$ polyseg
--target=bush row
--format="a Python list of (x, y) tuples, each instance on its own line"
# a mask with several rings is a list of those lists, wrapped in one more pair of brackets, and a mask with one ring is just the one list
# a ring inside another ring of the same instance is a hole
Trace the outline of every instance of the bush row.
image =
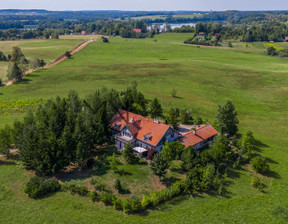
[(58, 181), (54, 178), (47, 179), (40, 177), (36, 176), (32, 178), (31, 178), (28, 183), (27, 183), (24, 191), (28, 194), (30, 198), (34, 198), (34, 199), (42, 197), (50, 193), (56, 192), (57, 191), (61, 189), (61, 186)]

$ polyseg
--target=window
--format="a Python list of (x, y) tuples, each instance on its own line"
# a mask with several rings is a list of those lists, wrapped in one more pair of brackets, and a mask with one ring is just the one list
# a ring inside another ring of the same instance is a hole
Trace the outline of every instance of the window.
[(172, 133), (171, 136), (171, 138), (174, 138), (174, 133)]

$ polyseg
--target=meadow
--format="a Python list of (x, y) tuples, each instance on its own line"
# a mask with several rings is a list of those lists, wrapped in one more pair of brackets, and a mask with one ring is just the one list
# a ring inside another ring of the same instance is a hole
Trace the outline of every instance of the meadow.
[[(231, 174), (231, 183), (228, 187), (228, 197), (218, 197), (211, 195), (201, 195), (197, 197), (180, 197), (142, 214), (134, 215), (127, 215), (108, 207), (94, 204), (86, 198), (71, 195), (66, 192), (60, 192), (40, 200), (29, 199), (23, 192), (24, 186), (31, 174), (23, 169), (21, 162), (0, 160), (0, 204), (1, 212), (0, 223), (7, 223), (103, 223), (230, 223), (286, 223), (288, 216), (288, 187), (288, 132), (287, 128), (288, 120), (288, 60), (278, 57), (271, 57), (264, 54), (266, 48), (260, 49), (256, 46), (245, 51), (235, 48), (207, 48), (181, 44), (192, 34), (169, 34), (157, 35), (152, 39), (135, 39), (109, 38), (109, 43), (93, 42), (69, 59), (49, 69), (38, 71), (24, 78), (22, 82), (0, 89), (0, 102), (6, 102), (29, 99), (48, 99), (58, 96), (66, 96), (71, 89), (77, 90), (82, 97), (104, 87), (120, 90), (124, 89), (134, 81), (138, 81), (138, 88), (149, 98), (157, 96), (165, 108), (178, 107), (192, 110), (194, 114), (213, 122), (217, 111), (217, 104), (223, 104), (227, 100), (232, 100), (238, 112), (240, 133), (252, 131), (261, 144), (260, 153), (268, 158), (272, 176), (261, 177), (266, 185), (265, 193), (259, 192), (250, 185), (254, 173), (246, 166), (247, 171), (240, 169)], [(21, 119), (21, 115), (0, 115), (0, 127), (12, 123), (15, 118)], [(171, 96), (171, 89), (177, 90), (177, 99)]]
[[(83, 40), (76, 38), (72, 40), (66, 39), (58, 40), (27, 40), (5, 41), (0, 41), (0, 50), (5, 54), (11, 54), (12, 47), (17, 46), (21, 48), (22, 52), (28, 60), (35, 57), (39, 58), (44, 59), (47, 64), (49, 64), (62, 55), (68, 50), (69, 51), (73, 49), (79, 45)], [(7, 79), (6, 74), (7, 76), (8, 62), (0, 62), (0, 79), (4, 81)]]

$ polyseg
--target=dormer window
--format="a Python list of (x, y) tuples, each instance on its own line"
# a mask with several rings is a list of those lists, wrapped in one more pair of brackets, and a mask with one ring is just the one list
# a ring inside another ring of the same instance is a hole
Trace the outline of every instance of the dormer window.
[(119, 126), (115, 121), (114, 126), (116, 128), (120, 127)]
[(151, 140), (152, 136), (152, 135), (153, 134), (149, 133), (145, 135), (144, 136), (144, 140), (147, 141)]

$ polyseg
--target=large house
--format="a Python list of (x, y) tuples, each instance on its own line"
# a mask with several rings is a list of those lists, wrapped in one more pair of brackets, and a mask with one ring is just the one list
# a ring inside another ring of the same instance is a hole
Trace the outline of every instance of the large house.
[(158, 152), (162, 152), (163, 146), (166, 141), (171, 142), (179, 140), (184, 144), (186, 149), (189, 146), (193, 146), (194, 149), (198, 151), (202, 148), (206, 147), (212, 142), (214, 138), (218, 133), (210, 124), (201, 126), (192, 131), (190, 131), (182, 135), (176, 131), (170, 126), (162, 123), (156, 119), (151, 119), (129, 112), (120, 109), (111, 120), (110, 125), (115, 141), (118, 150), (122, 151), (127, 143), (131, 143), (132, 147), (140, 154), (146, 150), (153, 149)]
[(115, 143), (118, 149), (119, 150), (123, 150), (125, 146), (128, 142), (131, 143), (132, 147), (139, 147), (147, 149), (153, 149), (158, 152), (162, 151), (163, 146), (166, 141), (171, 142), (175, 141), (179, 139), (179, 133), (170, 126), (162, 123), (156, 119), (151, 119), (123, 110), (119, 110), (110, 122), (110, 126), (112, 130), (112, 133), (115, 139)]
[(218, 133), (217, 130), (214, 129), (212, 125), (208, 124), (209, 125), (203, 125), (199, 127), (194, 130), (188, 132), (182, 135), (181, 140), (182, 144), (186, 145), (185, 146), (185, 147), (192, 146), (196, 150), (198, 150), (207, 146), (211, 143), (212, 143), (215, 136), (219, 134)]

